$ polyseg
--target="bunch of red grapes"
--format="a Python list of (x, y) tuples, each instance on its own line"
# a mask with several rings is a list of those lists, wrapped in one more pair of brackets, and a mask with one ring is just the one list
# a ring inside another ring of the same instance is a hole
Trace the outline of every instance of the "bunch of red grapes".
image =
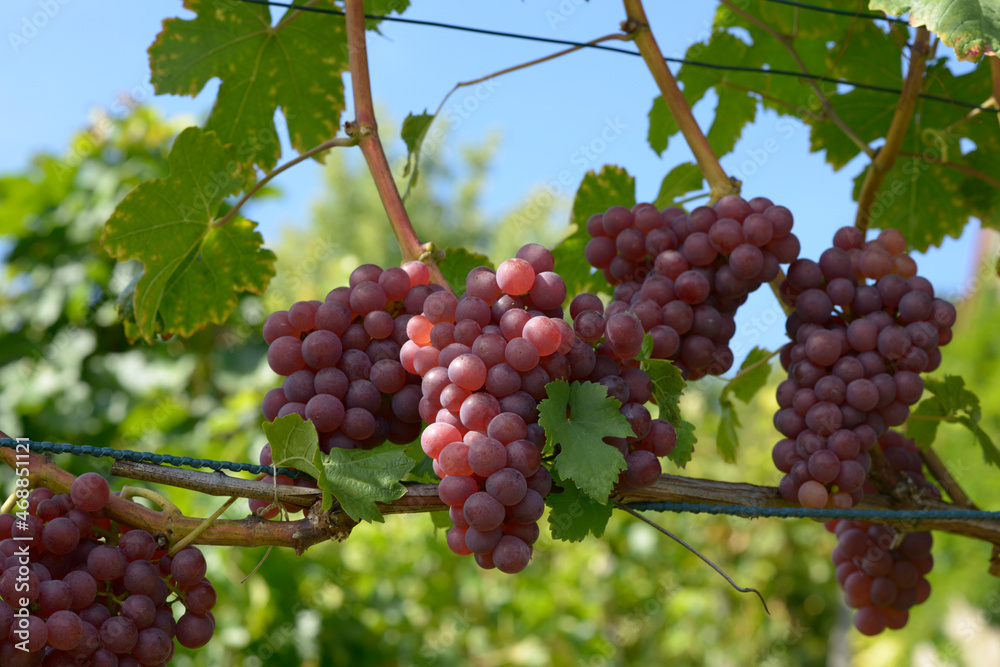
[[(273, 312), (264, 323), (263, 336), (269, 345), (268, 360), (271, 369), (285, 378), (281, 386), (268, 392), (263, 402), (264, 417), (269, 420), (294, 413), (312, 422), (318, 433), (320, 447), (325, 454), (333, 448), (373, 448), (387, 441), (403, 445), (417, 439), (422, 425), (418, 407), (421, 396), (419, 377), (405, 370), (399, 359), (401, 349), (407, 340), (406, 330), (409, 319), (422, 311), (425, 298), (444, 288), (429, 283), (428, 266), (415, 261), (384, 270), (373, 264), (362, 265), (350, 274), (349, 287), (338, 287), (328, 294), (325, 301), (299, 301), (286, 310)], [(265, 501), (249, 500), (251, 510), (271, 519), (280, 510)], [(277, 483), (315, 486), (312, 482), (279, 476)], [(261, 465), (273, 465), (269, 444), (260, 454)], [(289, 512), (303, 509), (286, 503)]]
[[(136, 667), (169, 663), (175, 651), (174, 640), (189, 649), (204, 646), (214, 634), (215, 621), (211, 611), (216, 602), (216, 592), (206, 577), (206, 559), (196, 547), (186, 547), (172, 557), (159, 548), (153, 536), (144, 530), (124, 528), (116, 545), (104, 538), (112, 526), (103, 511), (111, 495), (108, 482), (97, 473), (87, 473), (75, 479), (68, 494), (57, 494), (46, 488), (35, 488), (28, 496), (28, 515), (0, 514), (0, 665), (11, 667), (42, 665), (86, 665), (96, 667)], [(186, 611), (175, 621), (172, 605), (180, 603)]]
[[(622, 405), (621, 410), (636, 435), (627, 439), (606, 439), (625, 455), (627, 466), (620, 483), (636, 488), (658, 480), (661, 470), (657, 456), (671, 452), (677, 437), (670, 423), (652, 419), (643, 404), (652, 397), (651, 378), (638, 368), (621, 368), (613, 355), (597, 354), (589, 342), (579, 338), (561, 316), (566, 293), (565, 282), (554, 272), (551, 252), (536, 244), (528, 244), (494, 271), (484, 266), (469, 272), (461, 299), (442, 291), (426, 298), (422, 314), (410, 319), (400, 357), (405, 368), (422, 376), (421, 416), (429, 423), (420, 440), (440, 479), (439, 496), (449, 507), (454, 526), (448, 533), (449, 548), (461, 555), (474, 554), (479, 566), (514, 573), (528, 565), (552, 479), (540, 460), (546, 437), (538, 423), (537, 403), (546, 397), (546, 384), (555, 380), (600, 382)], [(638, 354), (642, 339), (641, 328), (630, 343)]]
[[(862, 634), (875, 635), (886, 629), (900, 629), (907, 624), (910, 608), (927, 600), (932, 588), (925, 577), (933, 568), (933, 538), (930, 531), (922, 531), (900, 534), (888, 525), (858, 521), (834, 520), (826, 524), (826, 528), (838, 536), (838, 544), (832, 555), (838, 582), (844, 589), (847, 605), (855, 609), (854, 625)], [(940, 499), (940, 491), (924, 477), (920, 458), (914, 443), (891, 429), (878, 439), (879, 445), (894, 471), (910, 479), (925, 498)], [(878, 491), (870, 482), (866, 482), (867, 491)]]
[[(609, 345), (620, 358), (634, 357), (630, 349), (618, 349), (611, 320), (624, 312), (633, 315), (654, 341), (652, 357), (673, 360), (687, 379), (695, 380), (707, 375), (721, 375), (733, 365), (733, 355), (728, 344), (735, 332), (734, 314), (753, 290), (779, 276), (780, 264), (794, 262), (801, 247), (792, 231), (793, 214), (763, 197), (746, 200), (730, 194), (711, 207), (701, 206), (687, 214), (675, 207), (659, 212), (653, 204), (641, 203), (630, 209), (618, 205), (588, 219), (586, 229), (592, 237), (585, 249), (586, 260), (601, 271), (614, 288), (614, 299), (603, 314), (608, 323)], [(582, 322), (573, 322), (580, 336), (592, 336), (604, 322), (588, 314)]]
[(849, 508), (860, 501), (871, 463), (868, 451), (887, 428), (905, 423), (910, 406), (920, 399), (924, 386), (919, 373), (936, 370), (941, 360), (940, 346), (950, 342), (957, 312), (950, 303), (935, 297), (931, 283), (916, 274), (916, 263), (905, 253), (906, 241), (898, 230), (887, 229), (875, 240), (864, 243), (862, 233), (851, 226), (836, 231), (833, 247), (823, 252), (818, 263), (804, 258), (792, 264), (781, 288), (782, 295), (795, 309), (785, 324), (792, 342), (781, 348), (781, 361), (789, 376), (778, 388), (775, 428), (786, 437), (776, 444), (772, 453), (775, 466), (785, 474), (778, 488), (785, 499), (805, 506)]

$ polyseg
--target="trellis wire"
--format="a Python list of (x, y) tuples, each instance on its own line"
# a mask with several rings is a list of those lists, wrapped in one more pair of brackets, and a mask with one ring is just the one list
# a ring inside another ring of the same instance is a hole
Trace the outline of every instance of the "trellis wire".
[[(364, 14), (368, 19), (433, 27), (473, 33), (583, 48), (587, 48), (613, 52), (637, 57), (641, 57), (640, 52), (598, 44), (485, 29), (439, 22), (388, 16)], [(844, 79), (800, 71), (718, 64), (681, 58), (664, 57), (666, 62), (710, 69), (795, 77), (816, 81), (823, 81), (855, 88), (896, 95), (902, 94), (902, 89), (862, 83)], [(287, 8), (310, 12), (339, 16), (345, 16), (345, 11), (270, 0), (239, 0), (244, 3)], [(1000, 113), (1000, 109), (926, 93), (918, 93), (919, 98), (985, 112)]]
[(629, 507), (639, 511), (664, 511), (731, 515), (749, 518), (799, 518), (868, 520), (891, 521), (922, 520), (974, 520), (979, 521), (1000, 520), (1000, 512), (973, 510), (925, 510), (837, 509), (813, 509), (801, 507), (766, 507), (659, 501), (627, 503)]
[(889, 22), (908, 24), (906, 19), (898, 18), (875, 13), (848, 10), (842, 9), (830, 8), (798, 2), (794, 0), (765, 0), (768, 2), (787, 5), (798, 8), (825, 13), (857, 18), (864, 18), (874, 20), (881, 20)]
[(31, 451), (57, 454), (66, 453), (78, 456), (109, 457), (119, 460), (200, 468), (209, 468), (216, 471), (224, 469), (236, 472), (248, 472), (252, 474), (276, 474), (296, 478), (314, 479), (309, 475), (298, 470), (254, 464), (160, 454), (117, 449), (108, 447), (96, 447), (84, 445), (61, 444), (44, 441), (35, 441), (26, 439), (18, 440), (3, 437), (0, 441), (0, 446), (14, 448), (19, 445), (27, 445)]
[[(641, 501), (628, 503), (628, 507), (638, 511), (663, 511), (733, 515), (749, 518), (804, 518), (896, 521), (917, 520), (1000, 520), (1000, 512), (972, 510), (934, 510), (814, 509), (799, 507), (765, 507), (660, 501)], [(19, 445), (27, 445), (29, 449), (37, 452), (64, 453), (80, 456), (109, 457), (119, 460), (201, 468), (210, 468), (217, 471), (224, 469), (236, 472), (264, 473), (274, 474), (274, 467), (246, 463), (193, 458), (117, 449), (54, 443), (46, 441), (18, 440), (4, 437), (0, 442), (0, 446), (13, 448)], [(279, 467), (276, 473), (292, 477), (313, 478), (302, 471)]]

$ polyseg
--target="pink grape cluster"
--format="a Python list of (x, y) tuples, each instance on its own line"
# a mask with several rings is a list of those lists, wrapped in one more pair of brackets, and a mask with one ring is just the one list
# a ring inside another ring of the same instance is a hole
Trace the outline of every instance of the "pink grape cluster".
[[(833, 247), (823, 252), (818, 263), (804, 258), (792, 263), (780, 292), (795, 309), (785, 324), (791, 341), (781, 349), (781, 361), (789, 376), (778, 388), (775, 428), (786, 437), (776, 444), (772, 453), (775, 466), (785, 474), (778, 486), (784, 499), (807, 506), (849, 508), (860, 501), (871, 463), (868, 451), (887, 427), (902, 425), (925, 388), (919, 373), (936, 369), (942, 360), (939, 346), (949, 343), (957, 312), (951, 304), (934, 296), (932, 284), (916, 274), (916, 264), (905, 253), (905, 238), (895, 229), (884, 230), (877, 239), (864, 244), (862, 233), (851, 226), (836, 231)], [(875, 279), (874, 285), (865, 284), (865, 278)]]
[[(735, 332), (734, 314), (751, 292), (779, 275), (780, 264), (795, 261), (801, 246), (792, 231), (793, 217), (789, 210), (761, 196), (747, 201), (733, 194), (720, 199), (713, 207), (699, 206), (687, 214), (675, 207), (659, 212), (653, 204), (639, 203), (630, 210), (618, 205), (588, 219), (587, 230), (592, 237), (584, 251), (589, 264), (602, 270), (609, 283), (615, 285), (614, 299), (603, 315), (610, 325), (612, 318), (626, 312), (635, 316), (654, 342), (652, 357), (674, 360), (688, 380), (725, 373), (734, 361), (728, 344)], [(598, 326), (591, 314), (584, 325), (588, 331)]]
[[(268, 420), (294, 413), (312, 422), (318, 433), (321, 450), (326, 454), (333, 448), (374, 448), (387, 440), (399, 444), (412, 442), (419, 435), (422, 424), (418, 407), (421, 396), (419, 377), (407, 372), (399, 361), (400, 350), (407, 340), (406, 330), (409, 319), (422, 311), (425, 298), (443, 288), (429, 283), (430, 273), (425, 264), (414, 261), (384, 270), (370, 263), (353, 270), (347, 287), (334, 288), (323, 301), (299, 301), (286, 310), (272, 312), (263, 325), (263, 337), (269, 345), (268, 362), (273, 371), (285, 377), (282, 386), (269, 391), (263, 401), (263, 415)], [(249, 500), (250, 510), (269, 519), (279, 513), (277, 506), (267, 510), (268, 501)], [(314, 486), (312, 482), (279, 476), (278, 483)], [(270, 446), (265, 446), (260, 455), (261, 465), (272, 465)], [(287, 511), (298, 512), (301, 508), (285, 504)]]
[[(930, 531), (911, 532), (899, 539), (896, 532), (888, 525), (858, 521), (834, 520), (826, 524), (826, 528), (838, 536), (838, 544), (832, 555), (838, 582), (844, 590), (846, 603), (855, 610), (854, 625), (862, 634), (875, 635), (886, 629), (900, 629), (906, 625), (911, 607), (926, 601), (932, 588), (926, 578), (933, 566), (933, 537)], [(914, 443), (897, 432), (889, 430), (879, 438), (879, 445), (895, 472), (905, 475), (914, 482), (926, 497), (940, 500), (940, 491), (923, 476), (920, 458)], [(871, 482), (865, 482), (870, 491), (877, 491)]]
[[(0, 665), (11, 667), (42, 665), (87, 665), (97, 667), (135, 667), (167, 664), (173, 656), (176, 642), (190, 649), (204, 646), (214, 634), (215, 621), (211, 611), (217, 600), (216, 592), (206, 577), (206, 561), (199, 549), (189, 546), (171, 557), (159, 548), (152, 534), (140, 529), (124, 529), (116, 545), (101, 537), (112, 528), (103, 510), (112, 495), (106, 479), (95, 473), (87, 473), (75, 479), (68, 494), (56, 494), (48, 488), (35, 488), (28, 496), (28, 515), (0, 514)], [(177, 621), (171, 607), (178, 602), (186, 609)]]
[(429, 424), (420, 441), (441, 481), (438, 495), (449, 508), (454, 527), (448, 533), (449, 548), (461, 555), (474, 554), (478, 565), (511, 573), (523, 570), (528, 564), (552, 478), (540, 462), (546, 436), (538, 423), (537, 403), (546, 397), (546, 385), (553, 380), (598, 380), (623, 404), (621, 409), (637, 435), (633, 439), (608, 442), (628, 456), (622, 483), (643, 486), (658, 478), (661, 470), (653, 450), (668, 453), (677, 437), (669, 423), (652, 420), (643, 404), (651, 397), (651, 379), (640, 369), (621, 370), (613, 357), (597, 353), (589, 343), (579, 339), (561, 316), (566, 293), (565, 281), (553, 272), (553, 255), (540, 245), (528, 244), (494, 271), (482, 266), (469, 273), (462, 298), (443, 292), (427, 297), (422, 314), (412, 318), (407, 325), (408, 340), (399, 352), (404, 368), (423, 377), (420, 414)]

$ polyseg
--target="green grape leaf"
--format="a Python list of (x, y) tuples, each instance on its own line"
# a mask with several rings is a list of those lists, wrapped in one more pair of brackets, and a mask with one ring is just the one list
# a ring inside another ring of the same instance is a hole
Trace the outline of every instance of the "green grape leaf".
[(264, 421), (262, 427), (271, 447), (272, 459), (275, 466), (294, 468), (310, 475), (318, 480), (322, 477), (322, 453), (319, 446), (317, 433), (311, 421), (305, 421), (298, 413), (276, 418), (273, 422)]
[(680, 420), (680, 424), (675, 427), (677, 432), (677, 442), (675, 448), (667, 457), (676, 465), (683, 469), (691, 459), (697, 438), (694, 433), (694, 425), (684, 420)]
[(605, 165), (598, 174), (590, 170), (584, 177), (576, 194), (572, 210), (571, 223), (574, 227), (569, 235), (553, 249), (556, 271), (565, 280), (570, 298), (586, 291), (612, 291), (600, 271), (591, 274), (591, 267), (584, 257), (584, 250), (591, 237), (586, 230), (586, 223), (591, 215), (602, 213), (616, 204), (630, 208), (636, 203), (634, 179), (621, 167)]
[(342, 509), (355, 521), (384, 522), (384, 518), (377, 506), (377, 502), (389, 503), (403, 496), (407, 491), (399, 481), (415, 466), (414, 462), (401, 447), (388, 443), (371, 450), (333, 448), (324, 463), (323, 481), (339, 502)]
[(679, 131), (679, 127), (663, 100), (662, 96), (657, 96), (654, 100), (648, 116), (649, 120), (648, 142), (653, 151), (661, 156), (668, 146), (669, 138)]
[(697, 165), (691, 162), (687, 162), (676, 165), (664, 178), (654, 204), (661, 210), (675, 205), (685, 195), (701, 188), (703, 183), (703, 176)]
[(408, 154), (403, 176), (409, 176), (407, 191), (417, 184), (419, 160), (423, 141), (430, 126), (436, 118), (436, 114), (428, 114), (426, 111), (420, 115), (408, 114), (402, 125), (401, 136), (407, 148)]
[[(224, 143), (235, 144), (240, 162), (273, 169), (281, 153), (273, 115), (279, 106), (286, 120), (292, 146), (301, 153), (337, 135), (340, 116), (345, 107), (342, 75), (349, 67), (345, 22), (325, 15), (288, 8), (277, 25), (272, 25), (269, 6), (239, 2), (218, 3), (213, 0), (186, 0), (184, 6), (198, 15), (193, 20), (167, 19), (149, 51), (153, 85), (157, 94), (197, 95), (211, 79), (223, 80), (205, 129), (216, 131)], [(316, 8), (339, 9), (333, 0), (319, 0), (311, 5)]]
[(898, 17), (908, 13), (910, 26), (923, 25), (939, 36), (945, 45), (953, 48), (960, 60), (978, 61), (983, 55), (994, 56), (1000, 49), (1000, 5), (990, 0), (955, 0), (951, 2), (940, 2), (933, 0), (872, 0), (869, 5), (872, 10), (883, 11), (890, 15)]
[(716, 440), (717, 450), (721, 458), (728, 463), (734, 463), (739, 445), (738, 430), (741, 426), (733, 401), (726, 396), (720, 398), (720, 418)]
[(431, 512), (430, 515), (433, 526), (437, 529), (442, 529), (447, 530), (451, 528), (453, 524), (448, 511), (438, 511), (436, 512)]
[(157, 332), (187, 336), (211, 323), (222, 324), (237, 304), (240, 292), (263, 293), (274, 273), (275, 254), (265, 248), (255, 223), (237, 216), (221, 227), (215, 226), (215, 213), (226, 196), (239, 190), (244, 170), (235, 160), (235, 154), (231, 146), (223, 146), (215, 133), (189, 127), (177, 137), (169, 156), (170, 176), (141, 183), (125, 197), (105, 224), (101, 242), (108, 253), (120, 262), (136, 258), (144, 264), (144, 274), (135, 288), (134, 315), (138, 333), (150, 343)]
[(559, 444), (561, 448), (555, 459), (555, 470), (562, 479), (571, 480), (586, 494), (598, 502), (606, 501), (626, 464), (624, 457), (618, 449), (603, 442), (603, 437), (628, 437), (634, 435), (631, 427), (619, 411), (621, 403), (607, 395), (606, 388), (599, 384), (590, 382), (568, 382), (560, 380), (546, 384), (547, 398), (539, 403), (539, 423), (546, 431), (548, 450)]
[(415, 464), (408, 474), (408, 480), (426, 483), (437, 483), (441, 479), (434, 473), (432, 459), (423, 452), (419, 436), (416, 440), (405, 446), (404, 452)]
[(925, 379), (925, 389), (933, 395), (922, 401), (907, 421), (907, 435), (919, 446), (923, 447), (931, 444), (936, 436), (939, 423), (943, 421), (952, 421), (963, 425), (970, 431), (983, 452), (984, 460), (989, 464), (1000, 467), (1000, 453), (990, 437), (979, 425), (982, 415), (979, 398), (965, 387), (962, 377), (946, 375), (942, 381), (932, 378)]
[(723, 388), (723, 393), (731, 393), (746, 405), (755, 396), (757, 392), (765, 386), (774, 366), (768, 362), (776, 353), (758, 347), (754, 347), (741, 365), (738, 374)]
[(936, 438), (939, 426), (946, 413), (941, 403), (935, 396), (923, 400), (911, 413), (906, 423), (906, 434), (918, 447), (924, 447), (933, 443)]
[[(383, 16), (388, 15), (394, 12), (401, 15), (409, 6), (409, 0), (371, 0), (365, 3), (365, 13), (370, 16)], [(370, 18), (366, 20), (366, 29), (378, 32), (378, 26), (382, 21)]]
[[(962, 233), (968, 220), (969, 212), (960, 212), (958, 205), (962, 200), (962, 190), (965, 179), (960, 172), (938, 164), (900, 156), (886, 178), (886, 187), (881, 188), (869, 216), (869, 226), (881, 229), (890, 227), (898, 229), (904, 234), (909, 245), (921, 252), (932, 246), (939, 246), (947, 235), (957, 239)], [(853, 196), (857, 200), (870, 165), (856, 177)]]
[(766, 383), (772, 367), (767, 361), (776, 354), (760, 348), (755, 347), (743, 362), (737, 375), (725, 385), (720, 395), (720, 420), (716, 437), (717, 450), (724, 461), (734, 464), (739, 446), (738, 430), (741, 426), (732, 397), (734, 396), (744, 403), (748, 403), (753, 397)]
[[(869, 144), (879, 138), (885, 136), (891, 123), (895, 105), (886, 105), (885, 94), (876, 91), (856, 89), (844, 94), (833, 95), (830, 102), (843, 122), (849, 127), (864, 141)], [(811, 152), (825, 151), (825, 158), (835, 171), (840, 169), (861, 152), (857, 144), (848, 138), (838, 124), (831, 120), (824, 119), (812, 123), (810, 134), (810, 148)]]
[(659, 408), (658, 418), (667, 420), (677, 428), (681, 421), (679, 402), (686, 384), (681, 375), (681, 371), (670, 360), (645, 358), (640, 361), (640, 368), (649, 375), (653, 386), (653, 397)]
[(755, 119), (757, 104), (757, 100), (742, 90), (737, 90), (728, 86), (716, 86), (718, 100), (712, 125), (706, 137), (713, 152), (720, 157), (730, 152), (741, 135), (744, 127)]
[(462, 248), (444, 248), (445, 257), (437, 263), (443, 275), (453, 290), (456, 297), (460, 297), (465, 291), (466, 279), (470, 271), (479, 266), (493, 267), (488, 257), (480, 254), (470, 252)]
[(610, 501), (606, 499), (602, 502), (594, 499), (585, 494), (572, 483), (559, 482), (564, 489), (561, 493), (552, 493), (546, 499), (546, 503), (549, 507), (548, 521), (553, 539), (571, 542), (581, 542), (589, 533), (599, 538), (603, 535), (613, 511)]

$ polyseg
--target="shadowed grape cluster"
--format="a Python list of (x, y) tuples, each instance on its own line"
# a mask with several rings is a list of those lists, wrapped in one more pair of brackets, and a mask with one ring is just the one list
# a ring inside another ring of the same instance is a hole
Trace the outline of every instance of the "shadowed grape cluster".
[[(96, 667), (136, 667), (169, 663), (175, 651), (174, 641), (190, 649), (204, 646), (214, 634), (215, 621), (211, 611), (217, 600), (216, 592), (206, 577), (206, 560), (198, 548), (186, 547), (172, 557), (159, 548), (153, 536), (144, 530), (123, 528), (116, 544), (108, 540), (112, 524), (103, 511), (111, 495), (107, 481), (97, 473), (87, 473), (75, 479), (68, 494), (56, 494), (47, 488), (35, 488), (29, 495), (27, 517), (0, 514), (0, 564), (4, 564), (0, 586), (0, 666), (9, 667), (36, 665), (86, 665)], [(175, 621), (173, 606), (179, 603), (186, 611)]]
[(603, 313), (588, 313), (573, 323), (579, 335), (590, 336), (607, 322), (607, 344), (618, 358), (634, 358), (631, 347), (617, 340), (631, 328), (651, 334), (654, 344), (652, 357), (673, 360), (687, 379), (695, 380), (709, 374), (719, 376), (731, 367), (734, 359), (728, 344), (735, 332), (734, 314), (755, 289), (779, 276), (780, 264), (796, 260), (801, 246), (792, 232), (793, 214), (762, 196), (747, 201), (733, 194), (720, 199), (713, 207), (699, 206), (687, 214), (677, 207), (659, 211), (651, 204), (638, 204), (630, 210), (618, 205), (590, 218), (585, 226), (592, 237), (585, 249), (586, 258), (614, 287), (614, 299)]
[[(900, 629), (906, 625), (911, 607), (926, 602), (932, 589), (926, 578), (933, 566), (933, 538), (930, 530), (900, 534), (888, 525), (858, 521), (834, 520), (826, 524), (827, 529), (838, 536), (838, 544), (832, 555), (838, 582), (844, 590), (846, 603), (855, 610), (854, 625), (862, 634), (875, 635), (886, 629)], [(893, 470), (911, 481), (921, 496), (940, 500), (940, 491), (923, 476), (921, 460), (914, 443), (897, 432), (889, 430), (877, 442)], [(878, 491), (870, 481), (865, 483), (866, 491)]]
[(795, 308), (785, 324), (791, 341), (782, 348), (780, 358), (789, 376), (777, 389), (778, 410), (773, 425), (785, 436), (772, 450), (775, 466), (785, 474), (778, 488), (785, 499), (814, 509), (828, 505), (846, 509), (859, 502), (864, 493), (862, 487), (872, 465), (868, 451), (888, 427), (902, 425), (909, 415), (909, 406), (918, 401), (925, 387), (919, 373), (936, 369), (942, 360), (939, 346), (950, 342), (957, 312), (949, 302), (936, 298), (931, 283), (916, 274), (916, 264), (905, 252), (905, 238), (895, 229), (884, 230), (875, 241), (864, 242), (862, 233), (851, 226), (836, 231), (833, 247), (823, 252), (818, 263), (804, 258), (793, 263), (780, 289), (784, 299)]
[[(402, 445), (418, 438), (422, 424), (418, 407), (421, 396), (419, 377), (403, 368), (399, 360), (400, 350), (407, 340), (406, 328), (410, 318), (422, 311), (425, 298), (444, 289), (430, 282), (428, 266), (415, 261), (384, 270), (370, 263), (353, 270), (347, 287), (338, 287), (328, 294), (325, 301), (302, 301), (270, 315), (263, 326), (263, 337), (269, 345), (268, 360), (270, 367), (285, 378), (281, 387), (270, 390), (263, 401), (263, 415), (268, 420), (294, 413), (312, 422), (318, 433), (320, 447), (325, 454), (336, 448), (373, 448), (387, 441)], [(280, 510), (264, 500), (249, 500), (250, 510), (270, 519)], [(316, 487), (312, 481), (278, 476), (277, 483)], [(260, 454), (261, 465), (273, 465), (269, 444)], [(294, 513), (303, 509), (286, 503), (286, 510)]]

